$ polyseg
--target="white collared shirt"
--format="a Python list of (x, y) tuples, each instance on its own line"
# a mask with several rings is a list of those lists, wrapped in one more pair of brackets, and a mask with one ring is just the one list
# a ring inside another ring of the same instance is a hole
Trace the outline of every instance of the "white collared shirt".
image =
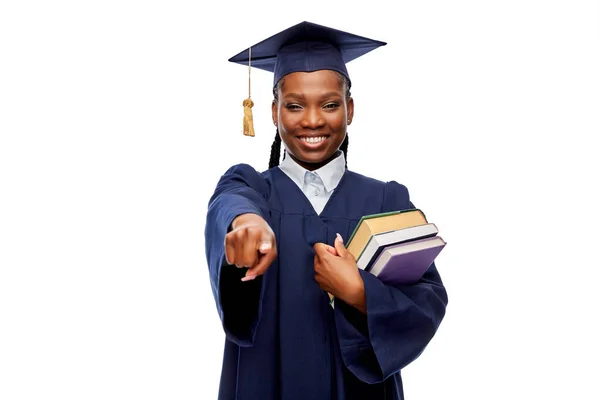
[(331, 195), (341, 180), (345, 170), (345, 157), (342, 151), (338, 156), (322, 167), (312, 172), (307, 170), (294, 161), (288, 154), (281, 163), (279, 167), (302, 191), (310, 202), (318, 215), (322, 212)]

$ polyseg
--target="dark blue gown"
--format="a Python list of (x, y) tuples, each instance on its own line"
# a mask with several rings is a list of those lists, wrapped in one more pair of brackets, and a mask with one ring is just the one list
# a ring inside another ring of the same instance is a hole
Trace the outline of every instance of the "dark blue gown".
[[(210, 201), (205, 232), (206, 253), (213, 293), (226, 336), (219, 395), (219, 399), (256, 400), (356, 400), (403, 399), (400, 370), (418, 357), (434, 335), (445, 313), (448, 298), (436, 268), (433, 264), (418, 284), (394, 287), (384, 284), (369, 273), (360, 271), (364, 283), (366, 299), (366, 315), (339, 300), (331, 307), (326, 293), (319, 287), (314, 278), (313, 245), (318, 242), (333, 244), (337, 231), (347, 240), (363, 215), (412, 208), (406, 187), (395, 182), (381, 182), (347, 170), (321, 214), (317, 214), (304, 194), (293, 181), (277, 167), (260, 174), (248, 165), (240, 164), (231, 168), (222, 176)], [(278, 257), (265, 274), (252, 281), (240, 282), (246, 270), (225, 264), (224, 239), (234, 217), (244, 213), (258, 213), (269, 223), (275, 233)]]

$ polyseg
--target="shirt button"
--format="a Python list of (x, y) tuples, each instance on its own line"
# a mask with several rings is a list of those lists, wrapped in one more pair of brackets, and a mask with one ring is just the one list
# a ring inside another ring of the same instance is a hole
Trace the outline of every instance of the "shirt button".
[(315, 190), (314, 193), (315, 197), (316, 196), (320, 194), (320, 191), (319, 190)]

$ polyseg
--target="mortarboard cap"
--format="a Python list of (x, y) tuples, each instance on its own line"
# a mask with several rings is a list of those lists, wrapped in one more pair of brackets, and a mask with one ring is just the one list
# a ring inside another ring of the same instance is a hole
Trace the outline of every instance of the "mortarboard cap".
[[(248, 66), (257, 68), (274, 73), (273, 88), (286, 75), (295, 72), (311, 72), (321, 70), (332, 70), (343, 74), (350, 83), (350, 78), (345, 64), (381, 46), (386, 45), (386, 43), (305, 21), (293, 26), (270, 37), (260, 42), (232, 57), (229, 61)], [(249, 84), (249, 97), (243, 102), (244, 110), (244, 134), (248, 136), (254, 136), (251, 110), (253, 103), (250, 97), (250, 81)]]
[(367, 38), (305, 21), (289, 28), (262, 41), (232, 57), (229, 61), (244, 65), (248, 65), (274, 73), (273, 87), (284, 76), (293, 72), (309, 72), (326, 69), (340, 72), (350, 80), (345, 64), (381, 46), (386, 45), (384, 42)]

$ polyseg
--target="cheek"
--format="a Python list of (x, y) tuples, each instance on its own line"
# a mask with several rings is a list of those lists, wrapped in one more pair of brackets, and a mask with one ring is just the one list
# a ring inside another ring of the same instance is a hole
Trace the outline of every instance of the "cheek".
[(328, 118), (328, 122), (331, 127), (335, 130), (339, 129), (343, 129), (345, 126), (345, 121), (346, 117), (345, 113), (336, 113)]
[(283, 110), (280, 114), (280, 123), (283, 129), (290, 132), (294, 130), (296, 126), (298, 126), (300, 119), (299, 115), (284, 111)]
[(286, 148), (294, 148), (295, 144), (293, 139), (297, 124), (286, 115), (285, 111), (280, 114), (279, 123), (278, 127), (279, 133)]

